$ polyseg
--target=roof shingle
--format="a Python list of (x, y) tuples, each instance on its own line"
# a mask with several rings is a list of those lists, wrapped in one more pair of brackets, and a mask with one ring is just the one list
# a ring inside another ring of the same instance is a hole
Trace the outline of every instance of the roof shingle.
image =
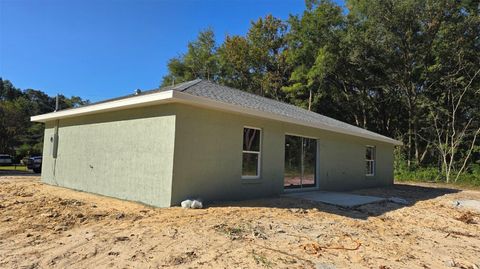
[(243, 91), (203, 80), (198, 79), (177, 85), (168, 89), (179, 91), (197, 96), (206, 98), (221, 102), (235, 105), (264, 112), (272, 113), (301, 121), (305, 121), (314, 125), (317, 124), (327, 125), (333, 128), (339, 128), (353, 134), (357, 133), (375, 137), (382, 140), (394, 140), (390, 138), (368, 130), (313, 112), (304, 109), (299, 107), (281, 102)]

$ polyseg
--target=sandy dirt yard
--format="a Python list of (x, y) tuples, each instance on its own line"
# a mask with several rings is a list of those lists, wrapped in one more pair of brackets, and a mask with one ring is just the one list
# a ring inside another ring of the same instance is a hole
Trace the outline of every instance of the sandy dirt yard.
[(193, 268), (435, 268), (480, 268), (480, 215), (468, 210), (455, 208), (451, 203), (457, 199), (480, 199), (480, 191), (458, 190), (430, 186), (400, 185), (390, 188), (360, 190), (355, 193), (391, 197), (401, 197), (411, 202), (408, 206), (387, 202), (367, 205), (349, 210), (327, 205), (289, 198), (276, 198), (208, 205), (208, 208), (198, 210), (177, 208), (159, 209), (143, 205), (47, 185), (40, 183), (37, 177), (15, 176), (0, 176), (0, 268), (157, 268), (170, 267)]

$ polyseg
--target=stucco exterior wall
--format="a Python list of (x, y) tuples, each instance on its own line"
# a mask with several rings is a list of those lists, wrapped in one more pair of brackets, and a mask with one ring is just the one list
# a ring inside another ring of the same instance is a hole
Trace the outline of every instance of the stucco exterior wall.
[[(164, 207), (179, 204), (183, 199), (200, 197), (208, 201), (221, 200), (236, 200), (277, 195), (283, 193), (285, 134), (304, 136), (318, 139), (318, 187), (322, 190), (344, 190), (393, 184), (393, 145), (372, 140), (353, 137), (296, 125), (182, 104), (164, 104), (160, 105), (59, 120), (58, 125), (58, 154), (56, 161), (52, 156), (52, 146), (49, 138), (54, 134), (56, 121), (46, 122), (42, 176), (42, 181), (51, 184), (123, 199), (137, 201), (155, 206)], [(241, 179), (243, 131), (244, 126), (262, 128), (261, 163), (261, 175), (259, 179)], [(365, 145), (376, 146), (376, 174), (371, 177), (365, 176)]]
[(175, 114), (173, 105), (161, 105), (79, 117), (59, 120), (58, 133), (58, 153), (56, 161), (52, 156), (50, 137), (54, 134), (56, 121), (46, 123), (43, 155), (42, 180), (47, 183), (118, 198), (136, 201), (160, 207), (170, 206), (171, 196), (173, 164), (173, 153), (175, 141)]
[[(233, 200), (277, 195), (283, 193), (284, 152), (285, 134), (292, 134), (316, 138), (319, 144), (318, 148), (319, 166), (318, 178), (319, 190), (344, 190), (393, 184), (393, 145), (372, 140), (354, 137), (310, 128), (231, 113), (206, 109), (177, 103), (177, 115), (172, 194), (172, 204), (177, 204), (184, 199), (190, 197), (200, 197), (207, 200)], [(244, 126), (258, 127), (262, 129), (261, 175), (259, 179), (246, 180), (241, 178), (242, 163), (242, 143)], [(376, 146), (376, 171), (375, 176), (365, 176), (365, 150), (366, 144)]]

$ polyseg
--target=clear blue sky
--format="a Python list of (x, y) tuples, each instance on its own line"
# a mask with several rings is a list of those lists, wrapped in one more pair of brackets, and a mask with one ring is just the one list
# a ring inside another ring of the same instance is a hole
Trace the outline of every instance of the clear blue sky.
[(251, 21), (268, 14), (284, 19), (290, 14), (301, 14), (304, 9), (304, 0), (228, 0), (140, 1), (104, 0), (100, 1), (56, 0), (0, 0), (0, 77), (10, 80), (19, 88), (32, 88), (42, 90), (51, 95), (61, 93), (67, 96), (75, 95), (94, 101), (132, 93), (136, 88), (149, 89), (157, 87), (165, 74), (167, 61), (185, 51), (188, 41), (194, 40), (199, 31), (208, 27), (212, 27), (220, 43), (227, 34), (245, 34), (249, 27)]

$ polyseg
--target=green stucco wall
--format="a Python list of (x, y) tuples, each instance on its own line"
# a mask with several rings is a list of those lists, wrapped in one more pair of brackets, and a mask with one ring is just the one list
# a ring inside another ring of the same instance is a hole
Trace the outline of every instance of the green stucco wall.
[[(165, 104), (146, 107), (65, 119), (58, 121), (59, 138), (57, 159), (52, 158), (50, 138), (54, 132), (56, 122), (47, 122), (45, 131), (42, 179), (46, 183), (162, 207), (176, 205), (186, 198), (201, 198), (207, 201), (222, 200), (235, 200), (278, 195), (284, 192), (283, 184), (285, 135), (289, 134), (309, 137), (318, 139), (318, 182), (320, 190), (345, 190), (393, 184), (393, 145), (301, 126), (182, 104)], [(242, 162), (242, 143), (244, 126), (262, 128), (261, 165), (261, 178), (246, 180), (241, 178)], [(376, 145), (376, 174), (372, 177), (365, 176), (365, 145)]]
[(164, 105), (132, 109), (60, 120), (58, 131), (58, 155), (56, 161), (52, 156), (50, 137), (53, 135), (56, 122), (46, 122), (42, 175), (42, 181), (47, 183), (118, 198), (136, 201), (160, 207), (170, 206), (171, 196), (173, 164), (173, 154), (175, 139), (175, 114), (173, 105)]
[[(319, 172), (318, 176), (319, 188), (323, 190), (345, 190), (393, 184), (393, 145), (367, 139), (358, 138), (310, 128), (231, 113), (211, 110), (179, 104), (177, 110), (176, 136), (172, 193), (172, 204), (177, 204), (184, 199), (190, 197), (200, 197), (206, 200), (234, 200), (283, 194), (284, 149), (285, 135), (290, 134), (317, 138), (319, 145)], [(261, 175), (260, 179), (246, 180), (241, 178), (243, 126), (257, 127), (262, 129), (262, 144)], [(369, 177), (365, 176), (365, 145), (376, 145), (376, 176)]]

